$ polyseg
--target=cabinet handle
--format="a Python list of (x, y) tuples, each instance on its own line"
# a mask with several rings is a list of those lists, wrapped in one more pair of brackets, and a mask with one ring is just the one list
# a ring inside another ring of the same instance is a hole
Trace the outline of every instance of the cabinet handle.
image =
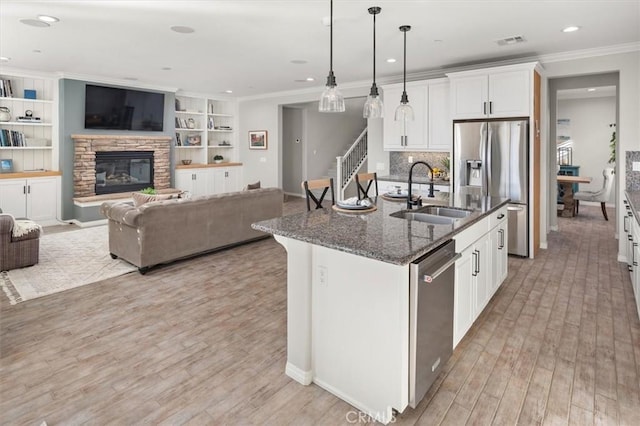
[(503, 213), (502, 213), (498, 215), (498, 219), (503, 219), (505, 217)]
[(628, 232), (627, 226), (627, 222), (628, 216), (625, 215), (623, 218), (623, 226), (624, 232)]
[(30, 194), (30, 185), (28, 185), (27, 188), (27, 193)]
[(487, 112), (487, 102), (485, 102), (487, 101), (483, 102), (483, 114), (485, 114), (486, 116)]
[[(638, 263), (635, 258), (635, 250), (632, 250), (632, 262), (633, 266), (638, 266)], [(633, 248), (638, 247), (638, 243), (633, 243)]]
[(27, 195), (25, 194), (27, 194), (26, 190), (26, 186), (27, 185), (23, 186), (23, 194)]
[(503, 229), (499, 229), (498, 232), (500, 236), (499, 244), (498, 245), (498, 249), (501, 250), (504, 248), (504, 231)]
[(478, 262), (477, 257), (477, 250), (474, 250), (473, 254), (472, 252), (473, 258), (473, 269), (472, 276), (477, 276), (477, 266)]
[(489, 112), (490, 114), (494, 113), (492, 111), (492, 101), (490, 101), (489, 104)]
[(480, 272), (480, 251), (477, 251), (478, 255), (477, 256), (477, 274), (481, 273)]

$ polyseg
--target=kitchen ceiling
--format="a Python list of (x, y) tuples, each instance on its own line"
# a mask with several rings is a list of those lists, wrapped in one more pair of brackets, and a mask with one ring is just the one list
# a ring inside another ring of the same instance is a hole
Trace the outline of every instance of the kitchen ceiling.
[[(67, 76), (126, 81), (133, 85), (168, 87), (212, 95), (232, 90), (234, 96), (252, 96), (317, 86), (319, 94), (329, 69), (329, 27), (322, 23), (329, 14), (329, 0), (275, 0), (191, 1), (187, 0), (103, 1), (28, 1), (0, 0), (0, 56), (11, 59), (0, 63), (0, 67), (63, 73)], [(527, 57), (640, 42), (640, 0), (571, 1), (551, 0), (519, 1), (450, 0), (445, 1), (391, 0), (382, 1), (334, 0), (334, 69), (339, 87), (347, 82), (370, 81), (372, 64), (372, 23), (367, 8), (378, 5), (383, 9), (377, 20), (377, 76), (379, 81), (402, 74), (402, 34), (397, 27), (406, 24), (413, 26), (408, 42), (407, 73), (414, 73), (476, 63)], [(35, 20), (42, 14), (60, 18), (46, 27), (27, 25), (20, 20)], [(501, 40), (521, 36), (525, 42), (497, 44)], [(196, 31), (189, 33), (172, 31), (173, 26), (190, 27)], [(580, 26), (580, 31), (565, 34), (561, 30), (570, 25)], [(396, 63), (386, 63), (387, 58), (396, 58)]]

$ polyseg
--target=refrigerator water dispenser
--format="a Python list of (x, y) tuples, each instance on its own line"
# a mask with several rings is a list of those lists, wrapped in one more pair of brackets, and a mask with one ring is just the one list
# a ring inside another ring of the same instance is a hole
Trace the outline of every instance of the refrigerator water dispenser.
[(482, 186), (482, 161), (478, 160), (466, 160), (466, 181), (468, 186)]

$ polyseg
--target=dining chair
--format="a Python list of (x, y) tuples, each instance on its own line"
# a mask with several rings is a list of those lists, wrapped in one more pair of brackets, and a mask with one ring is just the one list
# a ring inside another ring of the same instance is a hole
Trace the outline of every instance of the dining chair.
[(609, 199), (613, 185), (614, 177), (614, 168), (605, 168), (603, 171), (604, 180), (602, 188), (598, 191), (579, 191), (574, 194), (573, 197), (575, 201), (574, 205), (575, 211), (575, 215), (577, 215), (579, 211), (579, 201), (583, 201), (600, 202), (603, 215), (606, 221), (608, 219), (605, 204)]
[[(322, 203), (326, 194), (330, 189), (331, 197), (331, 204), (335, 205), (334, 186), (333, 178), (310, 180), (302, 182), (302, 186), (305, 191), (307, 211), (311, 211), (311, 206), (310, 201), (313, 200), (315, 204), (315, 209), (323, 208)], [(314, 194), (313, 190), (323, 190), (319, 198)]]
[[(377, 173), (373, 172), (374, 173), (364, 173), (356, 174), (355, 178), (358, 196), (359, 200), (369, 197), (369, 191), (374, 185), (375, 191), (375, 196), (378, 196), (378, 190)], [(366, 184), (366, 188), (362, 185)]]

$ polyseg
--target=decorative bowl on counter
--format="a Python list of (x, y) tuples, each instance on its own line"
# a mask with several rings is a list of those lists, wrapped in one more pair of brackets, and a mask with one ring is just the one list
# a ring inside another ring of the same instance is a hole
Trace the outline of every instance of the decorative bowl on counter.
[(192, 161), (191, 159), (185, 159), (181, 160), (182, 164), (185, 165), (189, 165), (193, 162)]

